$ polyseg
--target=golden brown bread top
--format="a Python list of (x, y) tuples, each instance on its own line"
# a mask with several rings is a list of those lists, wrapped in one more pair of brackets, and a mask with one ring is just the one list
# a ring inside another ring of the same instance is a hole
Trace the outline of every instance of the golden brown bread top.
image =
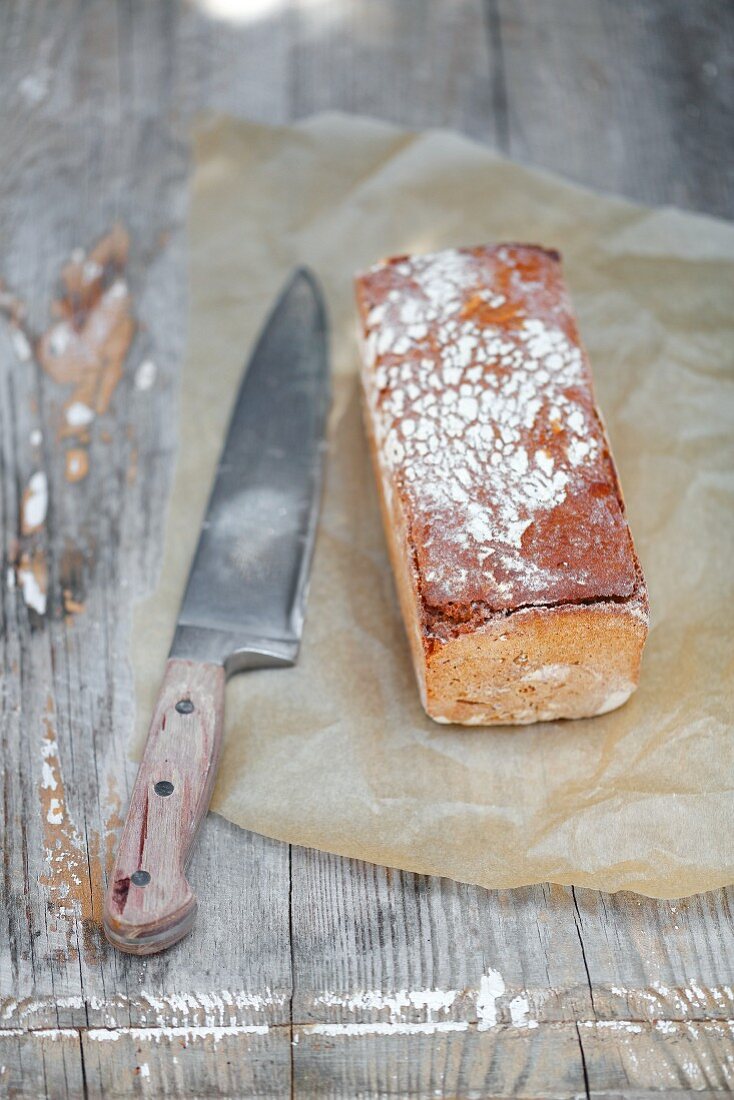
[(357, 295), (364, 335), (364, 383), (382, 466), (392, 491), (398, 493), (407, 524), (427, 627), (438, 628), (443, 623), (470, 628), (489, 615), (521, 607), (571, 602), (639, 600), (644, 613), (644, 585), (627, 524), (617, 476), (593, 396), (591, 376), (563, 280), (558, 254), (527, 245), (498, 245), (391, 259), (370, 269), (357, 280)]

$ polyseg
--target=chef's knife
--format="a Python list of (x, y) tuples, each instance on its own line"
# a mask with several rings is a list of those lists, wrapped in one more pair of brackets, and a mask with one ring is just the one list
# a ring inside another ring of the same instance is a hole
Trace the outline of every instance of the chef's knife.
[(329, 394), (326, 318), (322, 297), (313, 275), (299, 268), (281, 295), (262, 333), (240, 387), (192, 565), (166, 669), (133, 792), (105, 904), (104, 925), (107, 938), (117, 948), (137, 955), (161, 951), (183, 937), (192, 926), (198, 904), (184, 873), (197, 829), (208, 808), (220, 749), (226, 676), (240, 670), (293, 665), (298, 655), (319, 506)]

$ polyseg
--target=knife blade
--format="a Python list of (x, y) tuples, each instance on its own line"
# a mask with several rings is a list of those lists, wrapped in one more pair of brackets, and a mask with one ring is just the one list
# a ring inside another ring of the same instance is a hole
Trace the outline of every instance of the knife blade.
[(220, 751), (226, 677), (244, 669), (291, 666), (298, 657), (321, 496), (329, 386), (326, 310), (318, 284), (307, 268), (295, 271), (267, 320), (240, 385), (185, 591), (170, 653), (129, 807), (105, 903), (104, 930), (111, 944), (131, 954), (148, 954), (165, 949), (185, 936), (193, 924), (198, 903), (184, 873), (197, 830), (208, 809)]

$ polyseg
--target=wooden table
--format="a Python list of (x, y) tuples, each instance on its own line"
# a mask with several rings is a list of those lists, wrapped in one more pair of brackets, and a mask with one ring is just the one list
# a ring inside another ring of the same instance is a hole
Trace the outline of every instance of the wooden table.
[[(191, 3), (22, 1), (0, 10), (1, 274), (26, 307), (28, 331), (45, 331), (62, 263), (122, 219), (134, 238), (128, 276), (139, 326), (109, 411), (88, 428), (89, 475), (74, 482), (64, 464), (70, 441), (59, 437), (59, 411), (70, 390), (49, 380), (9, 320), (0, 323), (0, 483), (2, 487), (2, 766), (3, 864), (0, 939), (0, 1094), (12, 1096), (564, 1096), (713, 1095), (734, 1083), (734, 934), (731, 889), (671, 903), (550, 886), (497, 892), (375, 867), (249, 835), (216, 817), (207, 821), (191, 873), (204, 911), (191, 938), (165, 955), (144, 960), (123, 957), (106, 946), (99, 927), (104, 884), (134, 770), (125, 757), (131, 717), (131, 674), (127, 663), (131, 601), (153, 585), (161, 556), (162, 516), (175, 456), (177, 383), (184, 338), (186, 133), (193, 112), (206, 106), (276, 123), (334, 106), (421, 126), (438, 124), (460, 129), (520, 159), (637, 199), (731, 216), (734, 191), (734, 11), (716, 0), (293, 0), (197, 0)], [(23, 491), (39, 469), (48, 475), (48, 513), (35, 530), (22, 531)], [(136, 370), (148, 358), (158, 367), (150, 390)], [(32, 609), (39, 596), (47, 585), (45, 615)]]

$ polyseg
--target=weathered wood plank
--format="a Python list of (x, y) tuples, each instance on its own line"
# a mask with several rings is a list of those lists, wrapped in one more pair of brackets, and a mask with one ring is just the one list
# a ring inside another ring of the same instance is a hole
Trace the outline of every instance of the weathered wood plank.
[[(169, 1022), (183, 1015), (177, 992), (194, 996), (185, 1009), (188, 1024), (260, 1025), (287, 1019), (290, 987), (288, 849), (214, 819), (207, 822), (192, 869), (208, 914), (185, 945), (149, 962), (125, 960), (107, 947), (99, 927), (101, 897), (135, 769), (126, 759), (132, 711), (131, 680), (127, 659), (131, 595), (155, 583), (175, 437), (176, 375), (182, 355), (185, 309), (184, 197), (187, 162), (171, 124), (184, 74), (165, 63), (185, 13), (177, 5), (143, 6), (134, 27), (144, 47), (134, 50), (124, 6), (63, 4), (30, 20), (17, 8), (5, 46), (8, 95), (4, 112), (12, 169), (4, 177), (0, 197), (0, 230), (4, 240), (2, 276), (28, 307), (28, 333), (45, 331), (61, 268), (74, 248), (86, 248), (118, 219), (128, 227), (132, 240), (127, 274), (138, 328), (108, 414), (98, 415), (87, 431), (88, 477), (69, 481), (64, 456), (71, 443), (59, 434), (70, 389), (52, 382), (33, 358), (20, 361), (7, 324), (1, 324), (4, 657), (7, 675), (3, 701), (4, 870), (2, 908), (7, 927), (0, 949), (0, 1026), (41, 1026)], [(21, 552), (41, 553), (49, 575), (46, 616), (29, 609), (14, 572)], [(47, 518), (38, 531), (25, 536), (20, 529), (20, 498), (33, 472), (46, 473), (49, 499)], [(136, 370), (147, 359), (157, 368), (151, 389), (136, 386)], [(38, 52), (50, 60), (37, 69)], [(67, 592), (78, 610), (68, 611)]]
[[(446, 1021), (392, 1025), (380, 1022), (295, 1026), (292, 1047), (290, 1029), (233, 1026), (17, 1031), (0, 1031), (0, 1078), (7, 1096), (87, 1095), (91, 1097), (168, 1096), (284, 1096), (289, 1090), (292, 1048), (295, 1095), (336, 1097), (383, 1096), (601, 1097), (644, 1096), (649, 1094), (711, 1096), (730, 1090), (734, 1074), (734, 1025), (710, 1021), (701, 1023), (582, 1021), (578, 1024), (541, 1024), (534, 1028), (499, 1025), (492, 1028)], [(83, 1048), (83, 1065), (77, 1053)]]
[(388, 870), (309, 851), (293, 864), (293, 893), (294, 1015), (295, 1021), (341, 1022), (395, 1019), (399, 1024), (426, 1020), (425, 1008), (448, 998), (449, 1006), (440, 1019), (469, 1020), (484, 976), (491, 970), (503, 988), (496, 1000), (496, 1020), (510, 1024), (519, 1010), (529, 1020), (549, 1022), (586, 1019), (650, 1021), (658, 1019), (686, 1021), (734, 1018), (734, 990), (729, 976), (734, 975), (734, 938), (726, 904), (732, 890), (671, 902), (657, 902), (627, 894), (610, 895), (549, 885), (492, 893), (471, 886)]
[(730, 107), (733, 80), (734, 24), (718, 0), (651, 0), (633, 5), (624, 0), (591, 3), (586, 0), (487, 0), (489, 11), (497, 11), (491, 36), (495, 61), (501, 61), (508, 112), (507, 150), (512, 156), (552, 169), (586, 184), (649, 203), (671, 203), (729, 217), (734, 213), (734, 163), (724, 152), (734, 142), (734, 121)]
[(492, 144), (497, 140), (491, 83), (487, 80), (488, 59), (482, 0), (466, 0), (448, 4), (429, 0), (401, 0), (400, 4), (386, 0), (297, 0), (290, 28), (292, 36), (289, 113), (292, 118), (323, 110), (334, 109), (370, 114), (416, 128), (440, 126), (458, 129)]
[(504, 1026), (489, 1031), (473, 1028), (419, 1032), (417, 1025), (388, 1029), (373, 1025), (322, 1025), (296, 1031), (294, 1071), (297, 1094), (349, 1098), (357, 1095), (386, 1096), (541, 1097), (546, 1098), (674, 1096), (712, 1096), (730, 1090), (733, 1077), (734, 1039), (731, 1026), (713, 1023), (694, 1025), (617, 1023), (607, 1024), (590, 1021), (580, 1024), (547, 1024), (530, 1030)]
[(583, 1050), (590, 1097), (640, 1097), (654, 1094), (670, 1096), (712, 1096), (731, 1091), (734, 1078), (734, 1033), (731, 1023), (710, 1022), (695, 1024), (672, 1024), (663, 1020), (651, 1025), (618, 1021), (613, 1023), (593, 1022), (579, 1025), (579, 1035)]
[(527, 999), (527, 1014), (534, 1019), (571, 1020), (593, 1016), (589, 989), (574, 921), (571, 892), (559, 887), (537, 887), (491, 894), (476, 887), (379, 868), (320, 853), (306, 852), (293, 864), (293, 906), (294, 1018), (298, 1021), (340, 1022), (396, 1019), (400, 1022), (425, 1021), (432, 991), (449, 998), (449, 1008), (440, 1019), (472, 1019), (481, 981), (491, 970), (503, 989), (497, 999), (497, 1020), (511, 1021), (510, 1004), (517, 995)]
[(50, 1029), (39, 1034), (20, 1030), (0, 1030), (0, 1095), (12, 1099), (19, 1098), (78, 1097), (85, 1095), (84, 1065), (81, 1056), (81, 1040), (77, 1030)]
[(577, 925), (594, 994), (594, 1007), (599, 1019), (734, 1020), (734, 925), (732, 921), (733, 888), (671, 901), (657, 901), (623, 893), (607, 895), (595, 891), (575, 890)]
[(265, 1026), (231, 1026), (105, 1029), (0, 1030), (0, 1094), (5, 1097), (69, 1097), (110, 1098), (140, 1096), (281, 1097), (288, 1094), (290, 1077), (290, 1028), (269, 1029)]
[(290, 1092), (290, 1031), (288, 1027), (260, 1031), (256, 1028), (230, 1027), (173, 1028), (163, 1029), (90, 1030), (82, 1032), (80, 1038), (83, 1048), (87, 1095), (92, 1098), (183, 1096), (208, 1097), (285, 1097)]
[(353, 1031), (339, 1031), (315, 1028), (296, 1033), (294, 1076), (297, 1095), (335, 1098), (428, 1096), (495, 1097), (541, 1097), (562, 1100), (584, 1096), (584, 1074), (576, 1028), (571, 1026), (537, 1029), (527, 1032), (504, 1028), (485, 1033), (473, 1028), (454, 1032), (421, 1033), (395, 1029), (392, 1033), (361, 1031), (353, 1024)]
[[(122, 219), (133, 237), (127, 275), (138, 327), (110, 408), (89, 429), (87, 478), (69, 482), (65, 454), (76, 441), (57, 437), (68, 392), (22, 355), (12, 327), (0, 321), (0, 514), (4, 581), (0, 603), (4, 681), (1, 698), (3, 874), (0, 884), (0, 1086), (18, 1095), (79, 1096), (88, 1095), (284, 1095), (290, 1086), (291, 994), (295, 1024), (294, 1093), (304, 1095), (450, 1094), (549, 1095), (628, 1095), (730, 1088), (726, 1020), (732, 1017), (734, 962), (730, 890), (675, 904), (549, 887), (494, 893), (278, 845), (210, 817), (191, 870), (203, 911), (192, 938), (165, 956), (122, 960), (100, 936), (101, 895), (134, 772), (125, 755), (132, 710), (127, 652), (131, 600), (155, 582), (175, 447), (177, 378), (184, 347), (186, 130), (194, 112), (209, 106), (276, 123), (327, 107), (377, 114), (411, 126), (450, 125), (580, 180), (649, 201), (674, 201), (715, 212), (731, 212), (734, 177), (720, 150), (731, 145), (732, 17), (714, 3), (551, 0), (538, 4), (467, 0), (452, 5), (329, 0), (243, 5), (217, 0), (85, 4), (63, 0), (55, 5), (8, 4), (0, 17), (0, 118), (5, 156), (0, 191), (1, 274), (28, 306), (28, 329), (44, 332), (62, 263)], [(48, 569), (48, 615), (41, 619), (26, 604), (16, 568), (21, 552), (41, 556)], [(21, 533), (21, 499), (33, 472), (48, 478), (48, 518), (35, 533)], [(136, 370), (147, 359), (156, 367), (151, 388), (136, 386)]]

